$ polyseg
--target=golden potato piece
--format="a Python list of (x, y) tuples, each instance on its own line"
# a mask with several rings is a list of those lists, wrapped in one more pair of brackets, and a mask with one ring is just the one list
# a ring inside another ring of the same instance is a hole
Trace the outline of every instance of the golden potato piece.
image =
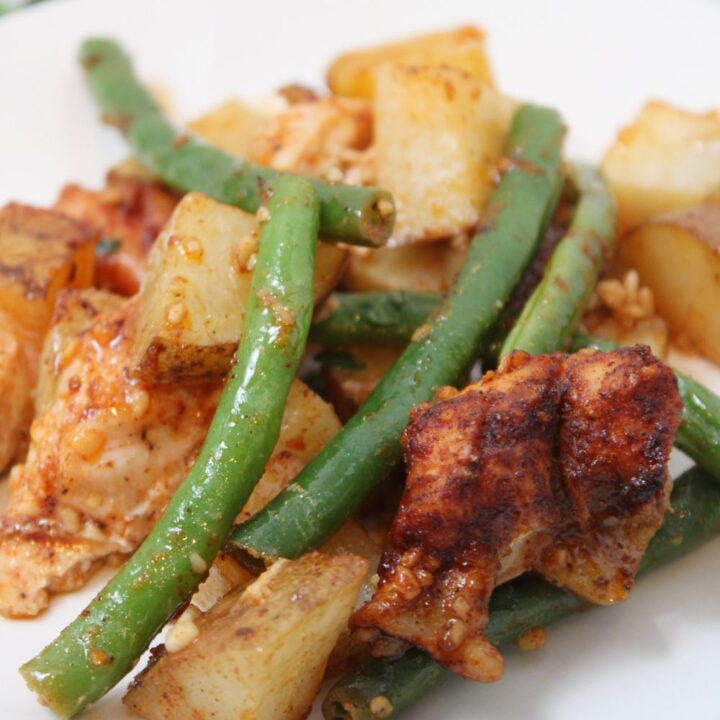
[(133, 710), (147, 720), (237, 720), (243, 718), (255, 720), (300, 720), (306, 717), (321, 684), (328, 656), (347, 623), (367, 568), (367, 560), (353, 555), (327, 555), (312, 552), (295, 561), (279, 560), (242, 592), (233, 591), (207, 613), (192, 621), (184, 632), (190, 642), (176, 651), (166, 653), (137, 678), (123, 701)]
[[(230, 366), (231, 359), (240, 337), (257, 245), (257, 222), (255, 216), (219, 203), (200, 193), (189, 193), (181, 201), (151, 250), (147, 270), (140, 292), (140, 305), (135, 331), (132, 365), (137, 376), (149, 382), (210, 379), (223, 376)], [(346, 252), (339, 247), (321, 244), (317, 253), (315, 280), (315, 296), (319, 302), (331, 291), (341, 274)]]
[(64, 287), (80, 288), (89, 286), (93, 281), (95, 262), (94, 247), (99, 234), (86, 225), (59, 213), (11, 203), (0, 210), (0, 306), (23, 332), (41, 337), (49, 325), (57, 293)]
[(296, 378), (291, 385), (282, 421), (280, 435), (264, 473), (237, 519), (238, 522), (244, 521), (263, 507), (288, 485), (299, 473), (341, 429), (341, 424), (332, 406)]
[(648, 286), (653, 292), (657, 311), (669, 324), (673, 332), (687, 338), (698, 350), (716, 363), (720, 363), (720, 205), (702, 205), (690, 209), (657, 217), (644, 223), (623, 238), (618, 249), (618, 259), (624, 266), (637, 269), (642, 285)]
[(333, 93), (351, 97), (370, 99), (374, 96), (375, 83), (374, 76), (377, 67), (386, 62), (396, 62), (421, 66), (437, 66), (442, 65), (461, 69), (476, 79), (488, 84), (493, 85), (493, 75), (486, 49), (484, 32), (477, 28), (468, 26), (449, 31), (438, 32), (415, 37), (344, 54), (335, 60), (327, 72), (327, 83)]
[(448, 67), (428, 68), (388, 63), (380, 67), (376, 75), (376, 90), (374, 102), (376, 167), (377, 183), (393, 192), (398, 207), (394, 238), (401, 243), (450, 237), (472, 228), (477, 224), (494, 182), (495, 167), (502, 153), (506, 135), (516, 104), (461, 70)]
[(643, 108), (633, 124), (623, 129), (603, 159), (602, 168), (616, 195), (619, 206), (619, 220), (622, 229), (632, 227), (659, 213), (685, 208), (713, 198), (720, 201), (720, 111), (712, 111), (702, 114), (687, 112), (660, 102), (649, 102)]
[(385, 247), (371, 250), (361, 249), (353, 249), (350, 254), (347, 269), (342, 282), (348, 290), (358, 291), (385, 290), (389, 291), (408, 290), (444, 292), (451, 284), (465, 257), (466, 249), (465, 244), (445, 241), (397, 247)]
[(229, 153), (243, 157), (247, 157), (249, 143), (263, 128), (268, 121), (268, 117), (238, 100), (233, 99), (227, 101), (188, 124), (188, 129), (212, 144)]
[(342, 420), (348, 420), (367, 398), (398, 358), (403, 351), (403, 347), (385, 346), (363, 346), (365, 347), (339, 348), (336, 354), (339, 362), (333, 361), (332, 356), (328, 358), (323, 367), (323, 377), (327, 385), (328, 395)]

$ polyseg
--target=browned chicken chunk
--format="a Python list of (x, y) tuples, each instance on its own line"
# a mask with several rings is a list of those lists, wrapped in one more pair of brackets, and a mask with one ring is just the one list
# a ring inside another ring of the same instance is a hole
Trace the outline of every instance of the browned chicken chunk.
[(55, 205), (55, 209), (71, 217), (85, 222), (100, 231), (104, 242), (99, 249), (96, 268), (96, 285), (123, 295), (131, 295), (137, 292), (144, 275), (148, 253), (156, 237), (169, 218), (179, 198), (175, 193), (151, 179), (111, 171), (108, 175), (106, 189), (92, 192), (72, 183), (64, 187)]
[[(502, 657), (485, 636), (490, 595), (496, 586), (530, 569), (590, 601), (605, 604), (623, 600), (630, 591), (639, 562), (668, 505), (670, 485), (666, 465), (683, 409), (673, 374), (642, 345), (609, 353), (593, 351), (533, 357), (519, 351), (506, 359), (501, 368), (465, 390), (416, 411), (403, 436), (407, 468), (406, 487), (381, 565), (379, 587), (373, 599), (355, 614), (355, 626), (375, 629), (428, 650), (438, 662), (472, 680), (493, 681), (502, 675)], [(383, 636), (375, 641), (376, 655), (399, 648)]]

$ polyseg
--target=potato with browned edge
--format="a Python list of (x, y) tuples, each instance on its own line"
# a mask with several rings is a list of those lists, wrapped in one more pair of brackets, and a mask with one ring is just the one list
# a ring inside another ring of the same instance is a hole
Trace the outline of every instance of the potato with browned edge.
[(630, 228), (660, 213), (682, 209), (708, 201), (720, 201), (720, 156), (717, 149), (720, 145), (720, 111), (693, 113), (659, 102), (647, 102), (631, 126), (621, 129), (616, 140), (603, 158), (602, 169), (617, 198), (621, 230)]
[(343, 54), (332, 63), (327, 74), (327, 83), (333, 93), (350, 97), (369, 99), (373, 98), (375, 87), (375, 70), (386, 61), (419, 66), (445, 66), (460, 69), (486, 84), (493, 85), (493, 76), (486, 46), (484, 32), (477, 27), (467, 26), (451, 30), (417, 36), (403, 40)]
[(146, 720), (233, 720), (244, 718), (256, 720), (301, 720), (307, 716), (321, 684), (328, 657), (342, 631), (346, 628), (368, 566), (366, 559), (350, 554), (326, 555), (314, 552), (293, 561), (279, 560), (243, 591), (233, 591), (206, 613), (191, 621), (184, 631), (187, 644), (175, 643), (175, 651), (166, 653), (144, 671), (136, 680), (123, 701)]
[(637, 270), (641, 284), (649, 287), (654, 294), (656, 310), (668, 323), (674, 333), (690, 341), (697, 350), (715, 362), (720, 364), (720, 205), (705, 204), (685, 210), (659, 216), (647, 221), (623, 238), (618, 249), (618, 259), (623, 266)]
[(376, 183), (392, 192), (397, 206), (397, 217), (393, 237), (400, 243), (434, 240), (451, 237), (475, 227), (495, 181), (497, 164), (502, 154), (507, 133), (516, 103), (460, 69), (449, 67), (423, 67), (387, 63), (378, 68), (373, 106), (375, 126)]
[[(135, 375), (149, 382), (168, 382), (212, 379), (222, 377), (228, 370), (240, 337), (256, 254), (258, 239), (258, 224), (256, 216), (217, 202), (202, 193), (189, 193), (180, 201), (168, 223), (152, 247), (145, 277), (139, 293), (139, 307), (133, 344), (133, 366)], [(324, 299), (337, 282), (344, 266), (346, 251), (334, 245), (319, 243), (314, 281), (316, 302)]]

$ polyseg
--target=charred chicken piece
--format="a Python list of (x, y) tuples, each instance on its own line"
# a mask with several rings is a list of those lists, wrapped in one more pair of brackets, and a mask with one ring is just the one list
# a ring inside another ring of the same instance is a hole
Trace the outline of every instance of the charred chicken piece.
[(502, 676), (503, 658), (485, 636), (490, 595), (496, 586), (530, 569), (596, 603), (612, 603), (626, 598), (648, 542), (659, 526), (668, 503), (670, 486), (666, 467), (682, 408), (673, 374), (642, 345), (609, 353), (585, 350), (575, 355), (559, 354), (533, 357), (519, 351), (508, 357), (497, 372), (459, 393), (446, 392), (443, 401), (417, 409), (403, 436), (407, 469), (406, 489), (381, 563), (379, 588), (373, 599), (355, 614), (355, 627), (378, 629), (386, 634), (375, 642), (375, 654), (398, 649), (385, 635), (425, 648), (439, 663), (472, 680), (493, 681)]
[(55, 205), (55, 209), (77, 220), (84, 221), (101, 232), (103, 240), (98, 250), (96, 265), (96, 286), (127, 296), (136, 293), (143, 278), (148, 254), (155, 239), (169, 218), (179, 199), (178, 195), (150, 178), (143, 177), (137, 169), (131, 168), (133, 175), (120, 169), (108, 173), (106, 187), (99, 191), (91, 191), (74, 184), (65, 185)]

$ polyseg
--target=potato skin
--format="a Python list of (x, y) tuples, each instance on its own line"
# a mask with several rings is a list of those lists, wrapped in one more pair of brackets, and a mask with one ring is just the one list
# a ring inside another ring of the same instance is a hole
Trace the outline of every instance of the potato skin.
[(637, 270), (641, 282), (653, 291), (657, 312), (666, 320), (674, 334), (688, 340), (700, 353), (720, 364), (720, 204), (704, 204), (685, 210), (656, 217), (640, 225), (622, 239), (618, 249), (618, 260), (622, 266)]

